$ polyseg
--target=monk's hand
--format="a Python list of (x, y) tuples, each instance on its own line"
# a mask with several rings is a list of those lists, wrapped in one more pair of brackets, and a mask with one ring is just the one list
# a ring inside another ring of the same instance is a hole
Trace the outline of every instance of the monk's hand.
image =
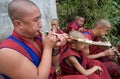
[(62, 34), (58, 34), (57, 37), (57, 42), (56, 46), (61, 46), (65, 45), (68, 40), (69, 37), (68, 34), (64, 33)]
[(86, 31), (86, 29), (82, 27), (81, 28), (80, 27), (78, 31), (82, 32)]
[(51, 48), (52, 50), (53, 46), (54, 48), (57, 42), (57, 36), (53, 34), (51, 33), (53, 32), (49, 32), (48, 35), (46, 35), (42, 34), (42, 39), (44, 48)]
[(96, 71), (97, 74), (101, 74), (103, 71), (103, 70), (100, 66), (96, 66), (98, 67)]
[(105, 56), (111, 56), (115, 55), (114, 50), (115, 52), (115, 48), (113, 47), (111, 48), (110, 48), (106, 50), (103, 52)]

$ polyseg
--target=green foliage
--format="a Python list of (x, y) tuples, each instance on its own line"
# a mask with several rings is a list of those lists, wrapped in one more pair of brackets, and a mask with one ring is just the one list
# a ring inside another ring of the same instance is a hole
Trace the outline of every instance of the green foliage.
[(59, 4), (58, 11), (58, 16), (60, 20), (60, 24), (62, 27), (62, 29), (65, 29), (67, 24), (72, 20), (74, 19), (74, 17), (78, 15), (81, 16), (85, 17), (86, 21), (86, 24), (87, 28), (91, 28), (94, 27), (94, 23), (98, 20), (102, 18), (108, 19), (111, 23), (113, 27), (111, 31), (110, 32), (109, 37), (112, 38), (111, 41), (114, 42), (112, 43), (116, 45), (120, 43), (119, 38), (120, 40), (120, 27), (119, 29), (120, 21), (120, 5), (119, 7), (120, 1), (118, 0), (58, 0)]

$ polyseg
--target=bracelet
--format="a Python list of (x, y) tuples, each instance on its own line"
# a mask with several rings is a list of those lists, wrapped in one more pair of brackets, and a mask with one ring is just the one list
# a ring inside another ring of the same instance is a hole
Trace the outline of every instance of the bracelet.
[(60, 47), (54, 47), (52, 50), (52, 56), (57, 56), (60, 52)]

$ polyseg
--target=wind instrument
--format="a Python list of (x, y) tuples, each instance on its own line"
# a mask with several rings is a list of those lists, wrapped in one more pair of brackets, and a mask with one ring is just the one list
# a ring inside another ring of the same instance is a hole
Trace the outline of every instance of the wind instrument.
[[(110, 47), (111, 45), (111, 43), (109, 42), (102, 42), (100, 41), (98, 42), (87, 39), (76, 38), (74, 37), (70, 37), (70, 38), (79, 42), (86, 43), (91, 45), (104, 46)], [(42, 32), (46, 34), (48, 34), (48, 31), (40, 30), (40, 32)], [(53, 32), (52, 34), (58, 36), (56, 35), (61, 35)]]
[[(118, 57), (116, 58), (120, 58), (120, 53), (117, 49), (116, 47), (111, 44), (110, 48), (114, 47), (115, 48), (115, 52), (114, 50), (116, 56)], [(103, 38), (108, 42), (110, 43), (110, 41), (107, 36), (105, 36), (101, 37)]]

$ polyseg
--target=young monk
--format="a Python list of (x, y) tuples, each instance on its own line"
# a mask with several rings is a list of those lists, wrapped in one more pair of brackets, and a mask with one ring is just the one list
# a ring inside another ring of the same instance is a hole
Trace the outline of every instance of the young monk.
[[(87, 57), (91, 59), (96, 59), (101, 61), (102, 62), (103, 62), (111, 76), (111, 77), (115, 78), (113, 77), (116, 77), (116, 79), (120, 79), (120, 71), (118, 66), (115, 62), (111, 61), (110, 57), (114, 55), (114, 48), (109, 48), (109, 49), (104, 47), (103, 49), (103, 47), (91, 45), (90, 48), (90, 52), (86, 52)], [(97, 23), (96, 23), (94, 28), (90, 29), (85, 32), (84, 33), (85, 37), (89, 39), (90, 40), (96, 41), (100, 41), (102, 37), (103, 36), (107, 35), (109, 32), (109, 31), (112, 27), (109, 21), (105, 19), (99, 19), (101, 20), (97, 21)]]
[[(86, 54), (82, 51), (87, 50), (89, 51), (89, 45), (87, 44), (82, 43), (75, 40), (72, 40), (72, 41), (64, 46), (62, 51), (61, 54), (60, 59), (60, 63), (62, 74), (63, 75), (69, 75), (80, 74), (85, 76), (89, 78), (87, 79), (111, 79), (104, 65), (98, 61), (94, 60), (91, 60), (85, 57), (87, 56), (83, 55)], [(71, 36), (77, 38), (85, 39), (85, 38), (82, 33), (81, 33), (77, 31), (72, 31), (68, 34)]]
[(52, 25), (51, 31), (53, 31), (55, 33), (60, 33), (58, 34), (64, 33), (60, 28), (58, 19), (53, 19), (51, 22), (51, 27)]
[[(64, 33), (60, 28), (58, 19), (53, 19), (51, 22), (51, 26), (52, 26), (51, 30), (53, 33), (62, 34)], [(53, 51), (56, 52), (52, 54), (55, 56), (58, 54), (59, 54), (60, 50), (60, 47), (55, 47)]]
[(68, 33), (72, 30), (80, 31), (81, 32), (85, 32), (86, 30), (84, 24), (85, 20), (84, 17), (76, 16), (74, 21), (70, 22), (67, 27), (66, 32), (67, 33)]
[[(53, 64), (56, 68), (56, 72), (58, 76), (60, 73), (59, 63), (59, 59), (61, 47), (57, 46), (56, 45), (53, 49), (52, 53), (53, 59)], [(64, 33), (60, 28), (58, 19), (52, 19), (51, 24), (51, 30), (53, 33), (62, 34)]]

